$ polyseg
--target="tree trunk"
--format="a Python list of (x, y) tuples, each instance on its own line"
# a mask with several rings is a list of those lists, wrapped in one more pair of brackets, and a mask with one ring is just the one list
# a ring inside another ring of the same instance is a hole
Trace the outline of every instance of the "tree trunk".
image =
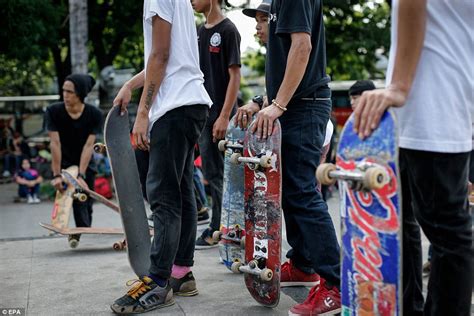
[(88, 52), (87, 48), (88, 34), (88, 23), (87, 0), (69, 0), (69, 15), (70, 37), (71, 63), (72, 73), (80, 73), (84, 74), (88, 73)]

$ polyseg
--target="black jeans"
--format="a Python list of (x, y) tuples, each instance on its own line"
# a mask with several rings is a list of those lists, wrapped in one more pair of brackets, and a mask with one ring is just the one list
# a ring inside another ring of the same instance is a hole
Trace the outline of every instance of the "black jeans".
[[(91, 227), (92, 223), (93, 203), (93, 198), (88, 198), (85, 202), (81, 202), (77, 200), (74, 200), (73, 205), (73, 210), (76, 227)], [(94, 190), (95, 175), (95, 171), (94, 171), (89, 167), (86, 172), (86, 177), (85, 181), (89, 188), (89, 189)], [(62, 167), (65, 169), (68, 167)]]
[(450, 315), (465, 316), (470, 315), (472, 284), (471, 276), (472, 242), (471, 221), (467, 203), (469, 153), (450, 154), (400, 149), (400, 165), (403, 193), (403, 233), (404, 237), (403, 246), (404, 315), (412, 315), (421, 314), (423, 306), (421, 275), (421, 243), (419, 227), (414, 223), (416, 219), (433, 247), (431, 262), (431, 271), (428, 286), (428, 293), (424, 309), (424, 315)]
[(212, 201), (212, 216), (210, 226), (214, 232), (220, 229), (221, 216), (223, 180), (224, 172), (224, 153), (218, 150), (218, 142), (214, 143), (213, 140), (212, 131), (214, 122), (208, 122), (205, 127), (199, 139), (199, 148), (202, 160), (202, 169), (204, 177), (208, 182)]
[(154, 231), (154, 237), (151, 249), (151, 262), (150, 273), (165, 279), (170, 277), (173, 263), (183, 266), (193, 266), (197, 221), (197, 213), (194, 193), (193, 178), (194, 146), (205, 124), (209, 111), (207, 105), (193, 105), (191, 106), (183, 106), (168, 112), (153, 124), (150, 137), (150, 156), (146, 187), (148, 199), (153, 213)]
[(330, 91), (328, 90), (319, 97), (328, 99), (311, 101), (302, 101), (288, 105), (288, 109), (280, 118), (282, 130), (282, 206), (286, 223), (287, 237), (288, 242), (292, 248), (287, 254), (297, 268), (307, 273), (318, 273), (331, 284), (339, 287), (340, 281), (340, 251), (336, 236), (335, 229), (326, 204), (319, 190), (316, 189), (316, 181), (315, 172), (320, 160), (322, 148), (325, 136), (325, 132), (331, 109)]

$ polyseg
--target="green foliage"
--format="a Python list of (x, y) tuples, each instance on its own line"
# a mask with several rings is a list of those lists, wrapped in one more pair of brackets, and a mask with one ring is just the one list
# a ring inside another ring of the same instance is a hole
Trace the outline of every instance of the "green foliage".
[[(378, 49), (383, 51), (384, 55), (388, 54), (390, 41), (389, 22), (390, 13), (388, 5), (381, 0), (363, 2), (363, 4), (353, 0), (327, 0), (324, 7), (324, 18), (326, 33), (327, 63), (327, 71), (333, 80), (351, 80), (384, 77), (384, 71), (375, 67), (377, 60), (375, 53)], [(265, 54), (260, 50), (248, 52), (243, 58), (243, 63), (263, 76), (265, 69)]]

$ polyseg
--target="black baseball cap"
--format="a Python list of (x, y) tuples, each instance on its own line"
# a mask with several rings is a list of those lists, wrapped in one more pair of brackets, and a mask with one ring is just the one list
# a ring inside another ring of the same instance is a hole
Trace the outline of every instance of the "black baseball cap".
[(252, 18), (255, 18), (258, 11), (268, 15), (269, 13), (270, 15), (270, 5), (271, 1), (263, 1), (258, 7), (254, 9), (248, 8), (242, 10), (242, 12), (243, 14)]

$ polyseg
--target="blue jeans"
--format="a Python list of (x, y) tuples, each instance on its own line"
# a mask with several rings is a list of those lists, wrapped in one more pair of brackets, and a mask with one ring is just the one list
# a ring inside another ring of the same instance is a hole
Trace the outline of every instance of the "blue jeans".
[(205, 124), (209, 111), (207, 105), (192, 105), (177, 108), (168, 112), (153, 124), (150, 137), (150, 150), (149, 169), (146, 184), (147, 196), (153, 213), (154, 231), (154, 237), (151, 249), (151, 260), (150, 273), (164, 279), (169, 279), (173, 263), (182, 266), (192, 266), (193, 262), (197, 223), (197, 213), (195, 200), (193, 178), (194, 156), (194, 147)]
[[(20, 184), (19, 187), (18, 191), (19, 197), (24, 198), (25, 198), (29, 195), (37, 195), (39, 191), (39, 184), (37, 184), (33, 187), (29, 187), (26, 185)], [(23, 175), (26, 180), (34, 180), (38, 177), (37, 176), (33, 176), (25, 173), (24, 175)]]
[(317, 97), (325, 100), (304, 101), (300, 100), (289, 104), (288, 109), (280, 118), (282, 130), (282, 206), (286, 223), (287, 236), (288, 242), (292, 248), (287, 254), (297, 268), (307, 273), (317, 273), (331, 284), (339, 287), (340, 281), (340, 251), (333, 223), (328, 211), (328, 207), (317, 187), (315, 172), (320, 160), (327, 122), (329, 118), (331, 109), (330, 90), (328, 89), (317, 93)]

